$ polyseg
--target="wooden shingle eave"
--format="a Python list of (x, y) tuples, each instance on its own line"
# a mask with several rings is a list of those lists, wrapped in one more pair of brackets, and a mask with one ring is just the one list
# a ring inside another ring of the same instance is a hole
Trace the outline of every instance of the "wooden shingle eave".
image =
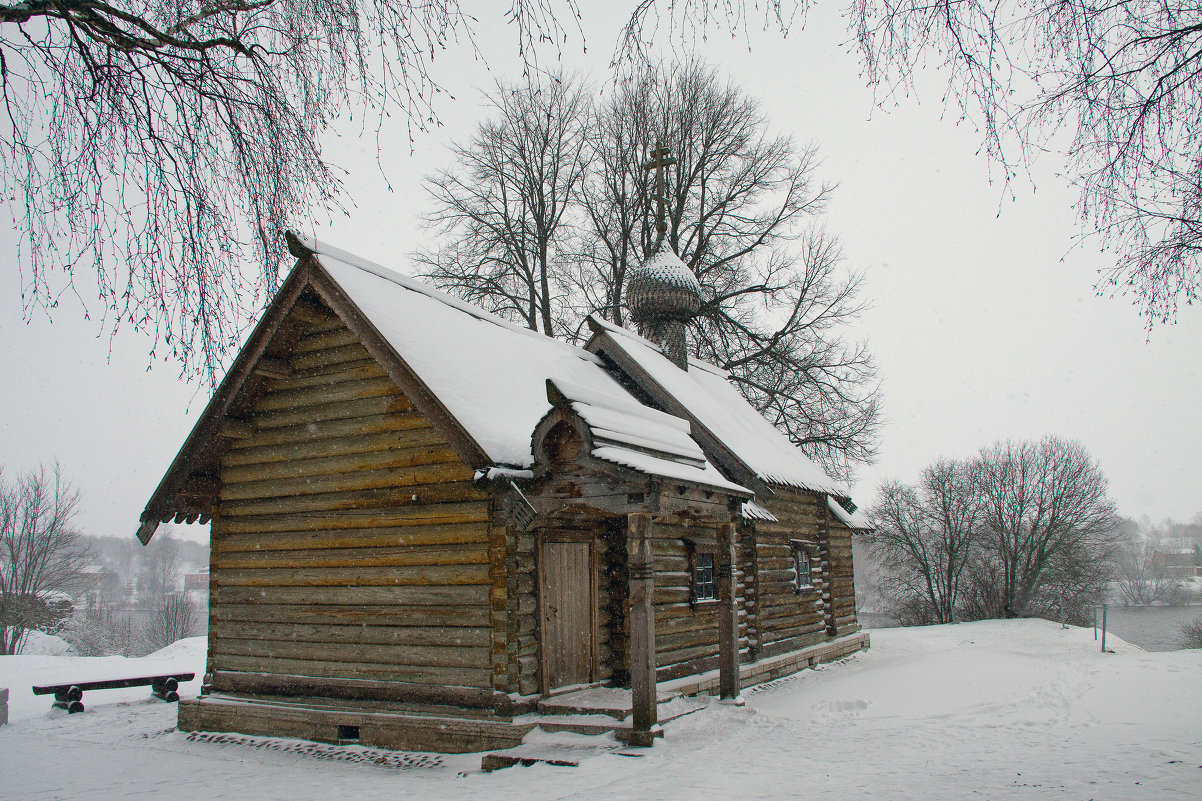
[(668, 413), (689, 421), (694, 435), (706, 456), (727, 478), (750, 489), (758, 495), (771, 493), (768, 483), (763, 480), (729, 447), (690, 412), (687, 408), (668, 392), (636, 361), (630, 358), (622, 348), (616, 346), (609, 332), (593, 323), (590, 318), (591, 337), (584, 347), (587, 351), (601, 355), (610, 361), (659, 407)]

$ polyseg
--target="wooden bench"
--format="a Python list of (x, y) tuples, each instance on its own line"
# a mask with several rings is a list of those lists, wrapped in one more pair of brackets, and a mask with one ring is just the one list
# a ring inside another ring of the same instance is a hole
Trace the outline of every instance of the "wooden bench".
[(71, 714), (85, 711), (81, 700), (84, 690), (115, 689), (150, 685), (152, 696), (167, 702), (176, 702), (180, 699), (177, 691), (179, 683), (194, 679), (195, 673), (180, 673), (167, 675), (125, 678), (32, 687), (33, 693), (37, 695), (54, 694), (55, 700), (51, 707), (65, 709)]

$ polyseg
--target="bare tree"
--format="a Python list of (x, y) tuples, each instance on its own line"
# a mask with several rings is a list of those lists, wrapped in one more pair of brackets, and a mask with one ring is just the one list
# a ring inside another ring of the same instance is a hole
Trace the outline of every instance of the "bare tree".
[[(97, 294), (110, 330), (124, 323), (152, 333), (190, 373), (215, 380), (249, 316), (275, 288), (283, 252), (280, 233), (320, 209), (340, 209), (340, 174), (323, 153), (321, 139), (333, 121), (348, 112), (360, 116), (365, 133), (379, 135), (383, 120), (399, 110), (411, 135), (437, 121), (434, 99), (443, 90), (431, 68), (437, 53), (457, 46), (477, 53), (477, 18), (457, 0), (328, 2), (323, 0), (84, 0), (34, 0), (0, 6), (0, 171), (20, 240), (25, 306), (54, 309), (63, 293)], [(494, 12), (505, 21), (527, 75), (538, 74), (547, 55), (556, 56), (572, 31), (580, 32), (580, 8), (576, 0), (515, 0)], [(746, 24), (742, 0), (710, 10), (709, 0), (662, 0), (666, 14), (684, 13), (690, 22), (676, 34), (728, 18), (736, 28)], [(654, 31), (655, 2), (637, 2), (624, 41), (636, 53)]]
[(1048, 436), (1037, 442), (999, 442), (964, 462), (940, 460), (924, 470), (917, 487), (886, 481), (870, 514), (877, 531), (864, 539), (880, 563), (881, 592), (895, 614), (909, 624), (1026, 616), (1039, 616), (1084, 624), (1093, 605), (1102, 601), (1115, 569), (1114, 560), (1122, 535), (1104, 474), (1079, 442)]
[(84, 582), (83, 570), (91, 559), (86, 543), (73, 524), (79, 501), (78, 493), (66, 480), (57, 464), (52, 470), (42, 468), (20, 475), (11, 484), (0, 474), (0, 655), (17, 654), (29, 630), (43, 627), (54, 620), (50, 600), (52, 594), (72, 591)]
[(178, 640), (194, 635), (198, 627), (199, 617), (195, 608), (184, 592), (171, 592), (157, 598), (149, 610), (149, 614), (143, 623), (142, 636), (147, 650), (152, 652), (168, 646)]
[(909, 486), (890, 480), (880, 487), (877, 500), (868, 513), (876, 529), (863, 537), (880, 564), (879, 582), (884, 589), (887, 603), (896, 611), (905, 611), (911, 622), (932, 623), (951, 623), (956, 621), (963, 576), (980, 533), (979, 526), (982, 514), (982, 500), (976, 471), (970, 462), (939, 460), (923, 470), (918, 486)]
[(155, 537), (150, 543), (144, 546), (139, 574), (139, 587), (143, 602), (151, 606), (159, 604), (164, 597), (177, 591), (182, 568), (182, 560), (179, 547), (179, 540), (171, 536), (169, 531)]
[(1142, 0), (1113, 3), (1047, 3), (1018, 0), (926, 3), (919, 0), (854, 0), (848, 17), (869, 82), (889, 92), (908, 85), (917, 71), (927, 65), (941, 66), (948, 77), (948, 92), (963, 113), (977, 120), (988, 156), (1003, 167), (1008, 181), (1035, 153), (1062, 145), (1079, 192), (1078, 212), (1084, 224), (1097, 232), (1119, 257), (1114, 268), (1105, 272), (1098, 288), (1129, 292), (1149, 322), (1174, 320), (1179, 303), (1193, 303), (1202, 288), (1202, 134), (1196, 122), (1202, 107), (1202, 12), (1195, 2)]
[(1118, 522), (1105, 475), (1080, 442), (1048, 436), (1037, 442), (1002, 442), (981, 451), (978, 464), (983, 500), (984, 546), (981, 563), (975, 567), (978, 583), (990, 589), (977, 614), (987, 617), (1035, 616), (1054, 606), (1066, 593), (1049, 589), (1049, 583), (1059, 575), (1063, 583), (1073, 576), (1099, 584), (1111, 575), (1112, 561), (1117, 543)]
[(429, 176), (425, 184), (435, 207), (427, 221), (444, 235), (439, 249), (416, 254), (428, 278), (441, 287), (502, 315), (514, 317), (533, 330), (552, 336), (558, 332), (556, 318), (561, 316), (560, 270), (569, 218), (585, 172), (584, 131), (591, 122), (591, 104), (584, 88), (568, 77), (553, 76), (520, 88), (499, 85), (489, 99), (494, 115), (481, 125), (468, 143), (451, 147), (457, 166)]
[[(768, 132), (768, 122), (756, 102), (698, 62), (659, 66), (619, 88), (595, 109), (567, 83), (551, 92), (541, 83), (507, 93), (470, 144), (454, 148), (457, 165), (429, 180), (436, 208), (431, 217), (444, 233), (440, 249), (419, 255), (435, 284), (544, 331), (577, 335), (587, 314), (595, 312), (620, 324), (625, 323), (622, 294), (626, 275), (658, 246), (645, 162), (655, 143), (668, 144), (678, 162), (667, 183), (667, 241), (697, 275), (706, 296), (693, 336), (693, 353), (728, 370), (747, 399), (803, 449), (823, 462), (835, 474), (848, 475), (852, 462), (869, 460), (875, 448), (879, 412), (874, 364), (865, 346), (844, 341), (841, 333), (863, 308), (856, 298), (860, 276), (842, 274), (838, 243), (816, 224), (832, 188), (815, 180), (815, 151)], [(536, 152), (525, 146), (530, 130), (570, 131)], [(542, 175), (570, 177), (556, 182), (553, 197), (543, 190)], [(537, 223), (537, 215), (554, 212), (554, 227)], [(555, 101), (560, 91), (571, 93), (572, 103)], [(544, 162), (572, 167), (543, 170)], [(542, 261), (543, 249), (555, 255)]]
[(1123, 602), (1130, 605), (1150, 606), (1159, 601), (1168, 601), (1182, 591), (1181, 582), (1168, 574), (1163, 563), (1156, 559), (1156, 550), (1154, 544), (1141, 540), (1129, 539), (1121, 545), (1116, 564), (1116, 582)]
[(585, 300), (580, 311), (596, 311), (622, 325), (622, 291), (626, 273), (650, 255), (658, 245), (645, 162), (656, 143), (668, 145), (677, 161), (667, 179), (666, 241), (698, 277), (706, 297), (695, 325), (694, 354), (729, 371), (744, 396), (807, 453), (823, 462), (830, 472), (848, 478), (853, 462), (872, 460), (879, 417), (875, 367), (866, 346), (844, 340), (843, 333), (864, 307), (858, 298), (861, 276), (843, 272), (838, 242), (819, 225), (833, 186), (816, 178), (817, 150), (772, 132), (759, 103), (697, 59), (651, 66), (622, 85), (599, 111), (601, 120), (592, 139), (591, 173), (582, 199), (587, 213), (575, 297)]

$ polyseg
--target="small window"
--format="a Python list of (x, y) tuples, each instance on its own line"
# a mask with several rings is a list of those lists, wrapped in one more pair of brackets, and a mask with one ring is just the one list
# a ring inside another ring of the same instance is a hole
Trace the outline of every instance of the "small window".
[(794, 573), (794, 588), (796, 592), (813, 588), (811, 562), (809, 552), (801, 542), (792, 542), (792, 550)]
[(717, 600), (717, 587), (715, 579), (714, 562), (714, 554), (710, 553), (697, 552), (694, 556), (694, 562), (692, 574), (692, 597), (695, 602)]

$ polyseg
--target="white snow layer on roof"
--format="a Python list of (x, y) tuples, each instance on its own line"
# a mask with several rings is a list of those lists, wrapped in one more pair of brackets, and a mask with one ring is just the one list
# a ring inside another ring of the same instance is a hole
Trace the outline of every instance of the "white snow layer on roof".
[(874, 530), (874, 527), (862, 510), (858, 509), (855, 513), (850, 513), (836, 500), (828, 495), (827, 500), (828, 507), (835, 516), (839, 520), (850, 529), (868, 531)]
[(741, 510), (742, 517), (746, 519), (759, 520), (770, 522), (779, 522), (775, 515), (764, 507), (752, 500), (748, 500), (743, 503)]
[(644, 473), (718, 488), (741, 495), (750, 495), (751, 491), (726, 479), (706, 459), (703, 452), (690, 435), (691, 426), (688, 421), (645, 406), (622, 390), (624, 397), (616, 393), (600, 393), (564, 380), (551, 379), (555, 387), (570, 402), (572, 408), (588, 425), (594, 444), (592, 455), (597, 458)]
[(825, 474), (822, 468), (806, 456), (750, 405), (727, 379), (725, 370), (690, 359), (688, 372), (681, 370), (648, 341), (627, 330), (613, 325), (594, 316), (594, 322), (611, 334), (610, 340), (642, 368), (661, 389), (679, 403), (692, 418), (722, 443), (759, 478), (765, 482), (808, 489), (846, 497), (849, 490)]
[(545, 381), (549, 376), (561, 376), (575, 384), (611, 394), (626, 391), (600, 367), (598, 358), (579, 348), (525, 329), (403, 276), (367, 262), (349, 260), (346, 254), (333, 255), (323, 244), (315, 248), (321, 264), (367, 318), (494, 463), (522, 467), (532, 466), (531, 435), (537, 423), (550, 410)]
[(658, 457), (644, 452), (609, 445), (594, 448), (592, 455), (596, 458), (647, 474), (708, 486), (724, 490), (736, 495), (747, 496), (753, 495), (750, 490), (727, 480), (708, 461), (701, 467)]
[(606, 442), (654, 452), (658, 455), (691, 462), (700, 467), (706, 460), (703, 452), (690, 435), (691, 427), (688, 421), (645, 406), (623, 391), (624, 397), (613, 394), (599, 394), (561, 379), (552, 379), (555, 386), (571, 403), (572, 408), (587, 422), (596, 443)]
[(653, 454), (616, 447), (595, 448), (596, 457), (643, 472), (747, 494), (748, 490), (723, 478), (689, 436), (689, 422), (643, 406), (601, 366), (600, 358), (580, 348), (525, 329), (414, 280), (335, 248), (309, 240), (304, 243), (316, 252), (321, 265), (494, 463), (524, 468), (532, 466), (531, 435), (538, 422), (550, 409), (545, 380), (551, 378), (602, 441), (658, 452)]

